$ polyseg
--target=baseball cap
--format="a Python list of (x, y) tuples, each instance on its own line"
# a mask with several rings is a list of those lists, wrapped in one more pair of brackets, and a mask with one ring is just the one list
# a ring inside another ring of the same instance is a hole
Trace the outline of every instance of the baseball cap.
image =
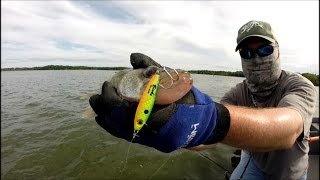
[(237, 44), (235, 51), (237, 51), (239, 48), (240, 43), (247, 38), (250, 37), (254, 36), (263, 38), (273, 43), (277, 42), (276, 37), (275, 39), (274, 33), (269, 23), (261, 21), (252, 20), (243, 25), (238, 31)]

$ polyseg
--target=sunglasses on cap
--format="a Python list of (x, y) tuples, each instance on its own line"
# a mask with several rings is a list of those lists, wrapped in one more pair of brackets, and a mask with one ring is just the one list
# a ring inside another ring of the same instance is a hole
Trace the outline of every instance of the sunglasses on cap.
[(270, 45), (263, 45), (259, 47), (256, 49), (246, 48), (239, 50), (240, 56), (245, 59), (250, 59), (254, 57), (254, 54), (256, 54), (260, 57), (264, 57), (272, 54), (274, 50), (274, 47), (277, 47), (275, 46), (273, 46), (269, 44)]

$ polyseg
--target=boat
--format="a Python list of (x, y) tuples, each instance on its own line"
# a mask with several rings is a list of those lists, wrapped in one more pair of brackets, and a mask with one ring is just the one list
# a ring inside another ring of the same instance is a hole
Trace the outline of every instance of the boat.
[[(309, 165), (307, 179), (314, 180), (318, 180), (319, 178), (319, 140), (316, 141), (312, 142), (311, 142), (309, 146), (310, 147), (309, 154)], [(319, 137), (319, 117), (314, 117), (316, 118), (313, 118), (310, 130), (310, 137)]]

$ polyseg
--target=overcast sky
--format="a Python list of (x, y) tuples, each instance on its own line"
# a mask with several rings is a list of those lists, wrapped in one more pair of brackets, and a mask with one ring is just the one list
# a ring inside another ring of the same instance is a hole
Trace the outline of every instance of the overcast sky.
[(175, 1), (171, 2), (155, 1), (61, 1), (1, 1), (1, 67), (29, 67), (51, 65), (117, 66), (130, 67), (129, 57), (131, 53), (136, 52), (144, 53), (165, 66), (189, 70), (194, 69), (200, 69), (234, 71), (242, 70), (239, 54), (235, 52), (236, 40), (238, 29), (244, 24), (251, 20), (262, 20), (270, 23), (274, 30), (280, 46), (282, 68), (289, 71), (319, 73), (319, 1), (267, 1), (263, 2), (247, 1), (199, 1)]

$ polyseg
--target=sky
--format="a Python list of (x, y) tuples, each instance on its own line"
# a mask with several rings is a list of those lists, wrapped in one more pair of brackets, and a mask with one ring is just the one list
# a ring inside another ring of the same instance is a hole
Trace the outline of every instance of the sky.
[(1, 67), (30, 67), (50, 65), (94, 66), (99, 67), (130, 67), (130, 54), (137, 52), (145, 54), (164, 66), (189, 70), (238, 71), (242, 70), (239, 53), (235, 52), (237, 33), (240, 27), (251, 20), (260, 20), (270, 23), (279, 43), (281, 63), (283, 69), (290, 71), (303, 73), (307, 72), (319, 74), (319, 1), (187, 1), (74, 1), (52, 1), (1, 1)]

